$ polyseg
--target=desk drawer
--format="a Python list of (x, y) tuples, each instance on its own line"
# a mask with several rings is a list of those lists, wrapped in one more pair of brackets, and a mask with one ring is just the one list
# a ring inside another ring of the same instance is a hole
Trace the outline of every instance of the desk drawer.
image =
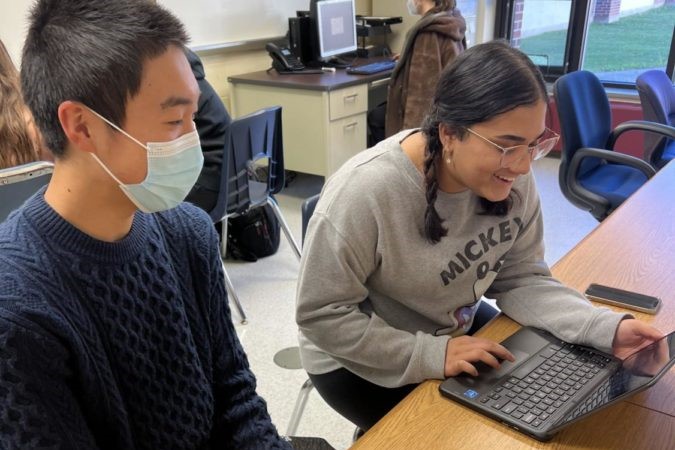
[(366, 113), (362, 113), (331, 122), (329, 130), (329, 149), (327, 161), (328, 165), (327, 171), (328, 176), (333, 173), (345, 162), (353, 156), (366, 148), (366, 121), (367, 123)]
[(330, 120), (340, 119), (345, 117), (367, 111), (368, 101), (368, 89), (366, 84), (360, 85), (329, 92)]

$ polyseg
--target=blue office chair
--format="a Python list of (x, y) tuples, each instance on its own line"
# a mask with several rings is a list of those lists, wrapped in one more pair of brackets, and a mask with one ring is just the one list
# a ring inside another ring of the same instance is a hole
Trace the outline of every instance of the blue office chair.
[[(280, 209), (273, 195), (283, 190), (285, 180), (284, 173), (281, 107), (277, 106), (260, 110), (232, 121), (228, 126), (225, 137), (225, 147), (223, 153), (223, 167), (227, 167), (227, 171), (221, 171), (221, 183), (217, 202), (209, 214), (214, 223), (221, 222), (222, 226), (221, 245), (221, 253), (224, 258), (227, 251), (227, 227), (228, 219), (244, 214), (255, 208), (270, 205), (296, 256), (300, 259), (300, 250)], [(223, 265), (228, 293), (238, 310), (242, 323), (246, 323), (246, 316), (230, 279)], [(257, 176), (259, 167), (263, 167), (267, 174), (266, 180), (262, 180)]]
[[(671, 131), (675, 131), (675, 93), (675, 87), (664, 71), (660, 70), (651, 70), (643, 73), (636, 79), (636, 85), (640, 98), (644, 120), (670, 127)], [(675, 157), (675, 138), (669, 138), (661, 134), (647, 133), (645, 137), (645, 151), (644, 158), (658, 169), (662, 167)]]
[(565, 75), (558, 79), (554, 86), (554, 95), (561, 126), (562, 143), (561, 162), (559, 172), (559, 183), (564, 196), (577, 207), (588, 211), (600, 222), (656, 173), (654, 168), (643, 160), (613, 151), (615, 143), (621, 134), (630, 130), (659, 131), (657, 124), (641, 121), (631, 121), (620, 124), (615, 130), (611, 130), (611, 114), (609, 102), (603, 86), (599, 80), (593, 73), (586, 71), (577, 71)]
[(9, 215), (13, 211), (17, 209), (29, 198), (50, 181), (53, 170), (53, 164), (49, 162), (39, 161), (0, 170), (0, 222), (3, 222)]

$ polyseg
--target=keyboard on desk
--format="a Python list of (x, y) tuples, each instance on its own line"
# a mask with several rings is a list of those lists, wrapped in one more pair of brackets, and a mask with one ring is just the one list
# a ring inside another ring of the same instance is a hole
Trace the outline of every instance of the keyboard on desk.
[(569, 404), (583, 387), (597, 376), (602, 376), (602, 370), (611, 360), (586, 348), (566, 343), (564, 346), (551, 345), (546, 352), (541, 353), (539, 359), (513, 372), (510, 378), (479, 399), (481, 403), (534, 427), (538, 428), (563, 405)]
[(395, 67), (396, 63), (395, 61), (387, 60), (370, 63), (355, 67), (350, 67), (346, 69), (347, 73), (352, 74), (367, 75), (381, 72), (391, 70)]
[[(479, 361), (474, 364), (479, 372), (478, 376), (463, 374), (447, 378), (438, 388), (443, 395), (539, 440), (547, 440), (563, 428), (589, 415), (651, 386), (675, 364), (675, 332), (621, 360), (612, 355), (585, 346), (567, 343), (544, 331), (528, 327), (523, 327), (500, 343), (514, 355), (516, 362), (503, 361), (500, 368), (496, 370)], [(659, 361), (656, 365), (650, 365), (655, 359)]]

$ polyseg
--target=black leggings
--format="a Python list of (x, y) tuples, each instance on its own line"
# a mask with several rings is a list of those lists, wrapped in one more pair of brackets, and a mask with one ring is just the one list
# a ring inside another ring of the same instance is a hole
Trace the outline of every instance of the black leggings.
[[(337, 412), (366, 432), (369, 429), (415, 388), (418, 384), (411, 384), (395, 388), (386, 388), (370, 382), (343, 368), (320, 375), (309, 374), (311, 381), (323, 399)], [(472, 335), (499, 312), (484, 301), (482, 302), (476, 314), (471, 328), (467, 334)]]

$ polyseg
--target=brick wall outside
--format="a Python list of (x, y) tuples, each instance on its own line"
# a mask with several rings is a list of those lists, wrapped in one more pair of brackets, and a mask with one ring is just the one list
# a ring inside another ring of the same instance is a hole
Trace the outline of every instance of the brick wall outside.
[(621, 0), (596, 0), (594, 12), (593, 17), (593, 22), (598, 23), (610, 23), (614, 22), (620, 18), (620, 14)]
[(513, 29), (512, 34), (511, 43), (514, 48), (519, 48), (520, 41), (522, 34), (522, 24), (524, 4), (524, 0), (515, 0), (514, 5)]

